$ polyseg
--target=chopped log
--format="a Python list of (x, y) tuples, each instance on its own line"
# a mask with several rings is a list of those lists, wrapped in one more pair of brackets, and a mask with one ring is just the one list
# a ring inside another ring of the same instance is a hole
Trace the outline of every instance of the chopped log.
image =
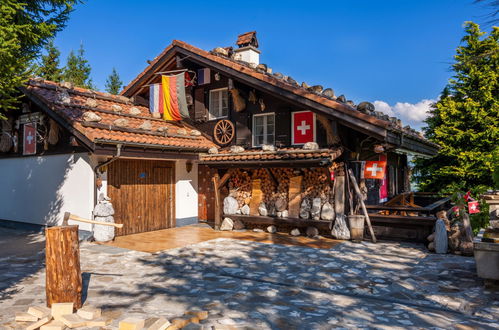
[(24, 329), (27, 330), (34, 330), (39, 328), (50, 321), (51, 319), (51, 317), (47, 316), (29, 325)]
[(80, 262), (78, 232), (78, 225), (70, 226), (59, 226), (47, 228), (45, 232), (46, 236), (46, 294), (47, 306), (51, 307), (53, 303), (65, 303), (72, 302), (75, 308), (81, 308), (82, 304), (82, 280), (80, 268)]
[(359, 201), (360, 204), (364, 214), (366, 222), (368, 226), (372, 241), (376, 244), (376, 239), (370, 220), (369, 215), (366, 208), (364, 203), (362, 194), (359, 188), (355, 177), (351, 169), (348, 169), (348, 173), (351, 181), (353, 185), (355, 191), (358, 197)]
[(29, 313), (23, 312), (19, 312), (15, 314), (15, 321), (18, 322), (34, 322), (38, 321), (39, 318)]
[(214, 190), (215, 206), (214, 210), (215, 230), (219, 230), (220, 229), (221, 221), (221, 206), (219, 186), (219, 181), (220, 181), (218, 172), (216, 173), (212, 179), (213, 180)]
[(290, 218), (299, 218), (299, 216), (301, 197), (302, 176), (296, 176), (290, 178), (288, 194), (288, 214)]

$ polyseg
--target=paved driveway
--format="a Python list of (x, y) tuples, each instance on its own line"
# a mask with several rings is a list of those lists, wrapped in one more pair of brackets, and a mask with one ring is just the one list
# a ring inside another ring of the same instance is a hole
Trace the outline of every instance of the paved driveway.
[[(114, 326), (125, 316), (152, 317), (164, 316), (170, 319), (181, 315), (187, 310), (198, 308), (209, 310), (210, 314), (205, 326), (269, 329), (326, 329), (335, 327), (358, 328), (449, 328), (454, 327), (499, 328), (499, 301), (497, 292), (484, 290), (482, 281), (476, 277), (473, 259), (459, 256), (427, 254), (419, 245), (391, 243), (344, 243), (331, 249), (317, 249), (293, 246), (286, 246), (222, 238), (193, 245), (152, 254), (84, 243), (81, 248), (81, 260), (87, 304), (105, 308), (105, 314), (115, 319)], [(29, 305), (44, 303), (44, 270), (38, 258), (21, 258), (0, 259), (1, 276), (14, 270), (25, 270), (28, 274), (4, 291), (0, 303), (0, 325), (12, 326), (13, 312), (25, 310)]]

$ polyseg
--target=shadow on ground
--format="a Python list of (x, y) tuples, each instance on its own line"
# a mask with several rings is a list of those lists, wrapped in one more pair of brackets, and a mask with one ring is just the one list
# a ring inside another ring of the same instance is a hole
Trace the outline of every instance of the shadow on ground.
[(89, 285), (97, 296), (108, 297), (101, 307), (125, 310), (134, 313), (152, 313), (158, 305), (171, 317), (187, 309), (201, 308), (209, 310), (220, 324), (243, 324), (275, 329), (314, 328), (320, 329), (335, 326), (445, 327), (459, 323), (487, 328), (489, 321), (480, 319), (497, 298), (496, 294), (482, 290), (482, 281), (476, 278), (473, 259), (463, 257), (427, 255), (421, 246), (395, 243), (361, 244), (345, 243), (331, 250), (257, 243), (242, 240), (216, 239), (191, 246), (138, 257), (133, 264), (122, 265), (130, 268), (122, 279), (107, 279), (108, 285), (97, 282)]

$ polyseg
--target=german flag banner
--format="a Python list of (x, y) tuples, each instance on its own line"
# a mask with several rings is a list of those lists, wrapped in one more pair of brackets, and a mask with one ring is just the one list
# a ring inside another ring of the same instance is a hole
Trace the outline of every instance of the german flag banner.
[(171, 120), (178, 121), (189, 117), (185, 91), (185, 77), (184, 73), (170, 76), (162, 76), (163, 106), (163, 119), (167, 120)]
[(164, 120), (171, 120), (178, 121), (189, 117), (186, 98), (185, 85), (185, 79), (184, 72), (180, 74), (171, 76), (162, 76), (162, 82), (159, 84), (154, 84), (150, 86), (150, 111), (152, 114), (159, 113), (157, 117), (161, 116)]

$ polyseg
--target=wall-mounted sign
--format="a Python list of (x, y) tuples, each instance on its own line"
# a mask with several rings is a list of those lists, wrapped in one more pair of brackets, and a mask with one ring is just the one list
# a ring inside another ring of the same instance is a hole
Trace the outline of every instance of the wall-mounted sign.
[(19, 124), (24, 124), (29, 123), (40, 122), (43, 118), (43, 114), (40, 112), (36, 112), (34, 113), (27, 113), (20, 116), (19, 117), (18, 122), (19, 120)]
[(23, 132), (23, 155), (31, 155), (36, 154), (36, 132), (37, 124), (35, 123), (26, 123), (28, 124), (24, 124)]
[(300, 111), (292, 113), (292, 144), (296, 145), (303, 144), (310, 142), (315, 142), (316, 138), (316, 118), (315, 114), (311, 111)]

